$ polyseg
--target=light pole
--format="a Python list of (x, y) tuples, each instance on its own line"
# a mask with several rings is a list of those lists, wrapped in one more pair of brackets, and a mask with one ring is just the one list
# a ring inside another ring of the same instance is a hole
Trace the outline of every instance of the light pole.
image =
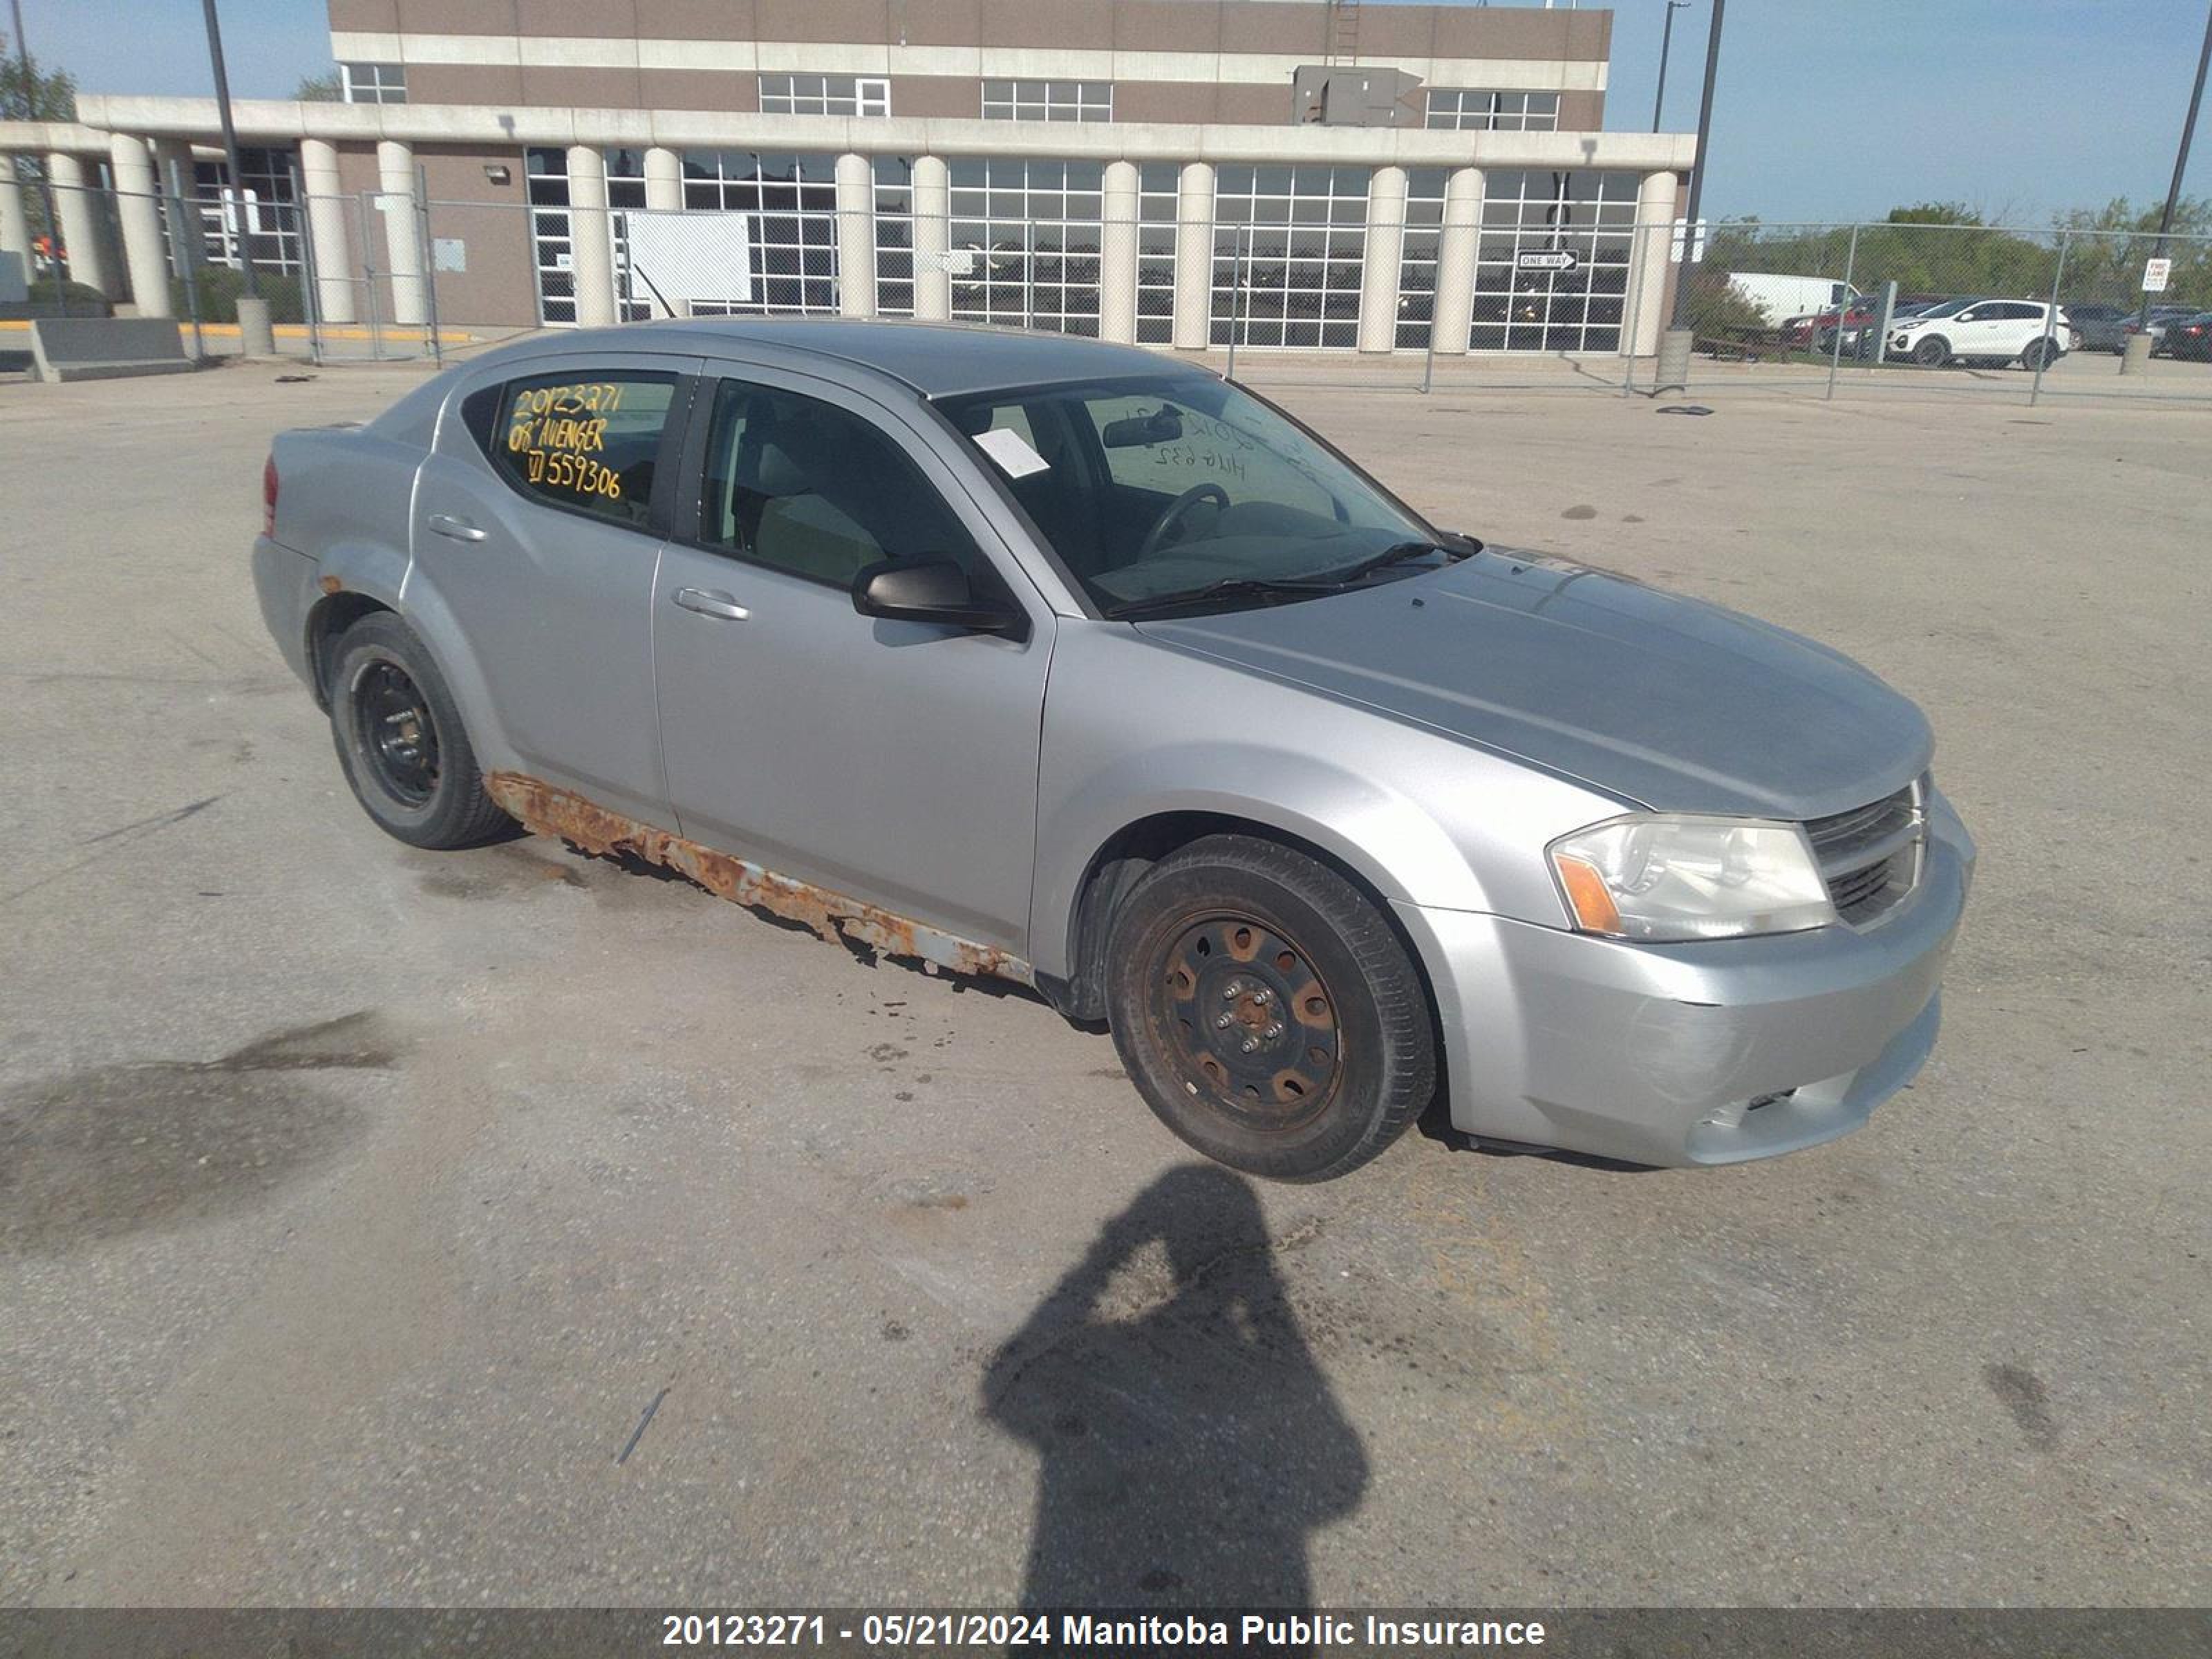
[(203, 0), (220, 123), (224, 141), (229, 196), (238, 229), (236, 245), (241, 271), (243, 290), (236, 305), (242, 355), (248, 357), (273, 356), (274, 342), (269, 304), (260, 295), (251, 244), (252, 225), (246, 211), (241, 165), (225, 68), (216, 0)]
[[(2153, 258), (2164, 258), (2185, 171), (2206, 82), (2208, 64), (2212, 64), (2212, 9), (2208, 9), (2206, 32), (2168, 191), (2160, 218)], [(2136, 331), (2130, 338), (2121, 365), (2125, 373), (2132, 362), (2148, 357), (2150, 293), (2146, 289), (2142, 295)]]
[(1677, 275), (1670, 326), (1661, 340), (1654, 392), (1686, 389), (1694, 336), (1689, 316), (1690, 267), (1696, 244), (1703, 184), (1708, 164), (1711, 121), (1726, 0), (1713, 1), (1694, 156), (1687, 203), (1680, 268)]
[(1666, 0), (1665, 15), (1651, 130), (1655, 132), (1660, 131), (1668, 60), (1671, 46), (1672, 15), (1675, 9), (1687, 9), (1692, 0)]
[[(62, 317), (70, 314), (67, 291), (68, 265), (49, 168), (43, 158), (39, 164), (40, 181), (46, 222), (47, 240), (54, 274), (58, 307)], [(27, 121), (39, 121), (36, 79), (23, 28), (21, 0), (11, 0), (11, 9), (23, 87), (24, 118)], [(34, 238), (29, 276), (33, 290), (37, 279)], [(5, 160), (11, 173), (16, 164), (12, 155)]]

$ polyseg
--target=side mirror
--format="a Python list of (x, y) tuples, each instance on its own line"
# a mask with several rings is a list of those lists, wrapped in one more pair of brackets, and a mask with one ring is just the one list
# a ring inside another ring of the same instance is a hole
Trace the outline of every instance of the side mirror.
[(1029, 625), (1026, 613), (1005, 600), (975, 592), (963, 568), (948, 557), (926, 557), (905, 560), (884, 560), (863, 568), (854, 578), (850, 590), (855, 611), (862, 615), (894, 620), (935, 623), (1017, 639), (1026, 637)]

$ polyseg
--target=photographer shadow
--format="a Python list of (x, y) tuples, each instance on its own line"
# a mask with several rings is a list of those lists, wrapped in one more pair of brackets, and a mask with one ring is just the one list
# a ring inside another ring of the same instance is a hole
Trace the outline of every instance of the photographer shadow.
[(991, 1360), (983, 1385), (985, 1415), (1040, 1453), (1039, 1491), (1021, 1603), (1025, 1609), (1310, 1608), (1312, 1601), (1306, 1541), (1312, 1530), (1356, 1509), (1368, 1481), (1364, 1451), (1313, 1358), (1276, 1270), (1276, 1252), (1253, 1188), (1241, 1176), (1214, 1165), (1183, 1165), (1164, 1175), (1105, 1226), (1090, 1249)]

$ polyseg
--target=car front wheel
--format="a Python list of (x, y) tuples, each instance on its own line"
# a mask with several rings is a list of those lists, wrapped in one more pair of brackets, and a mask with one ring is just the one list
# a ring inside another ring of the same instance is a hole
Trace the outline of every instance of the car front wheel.
[(1923, 368), (1941, 368), (1950, 359), (1950, 350), (1947, 341), (1937, 337), (1923, 339), (1914, 346), (1911, 355), (1914, 362)]
[(1340, 874), (1302, 853), (1260, 839), (1225, 835), (1206, 838), (1165, 858), (1140, 879), (1117, 912), (1108, 947), (1109, 1016), (1117, 1049), (1140, 1095), (1170, 1130), (1205, 1155), (1251, 1175), (1289, 1182), (1318, 1182), (1345, 1174), (1384, 1151), (1431, 1099), (1437, 1086), (1436, 1042), (1425, 988), (1407, 950), (1379, 909)]
[(334, 740), (349, 784), (365, 811), (386, 832), (409, 845), (447, 850), (480, 844), (513, 829), (513, 821), (489, 797), (455, 704), (441, 674), (418, 638), (397, 616), (380, 611), (363, 617), (344, 633), (333, 653), (329, 706)]

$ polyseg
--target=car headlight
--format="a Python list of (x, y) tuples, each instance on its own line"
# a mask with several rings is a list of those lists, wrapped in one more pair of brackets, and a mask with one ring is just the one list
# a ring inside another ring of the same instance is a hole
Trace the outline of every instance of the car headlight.
[(1838, 920), (1823, 879), (1802, 830), (1791, 823), (1716, 817), (1631, 815), (1580, 830), (1554, 842), (1547, 849), (1569, 909), (1581, 931), (1627, 939), (1683, 941), (1793, 932), (1823, 927)]

